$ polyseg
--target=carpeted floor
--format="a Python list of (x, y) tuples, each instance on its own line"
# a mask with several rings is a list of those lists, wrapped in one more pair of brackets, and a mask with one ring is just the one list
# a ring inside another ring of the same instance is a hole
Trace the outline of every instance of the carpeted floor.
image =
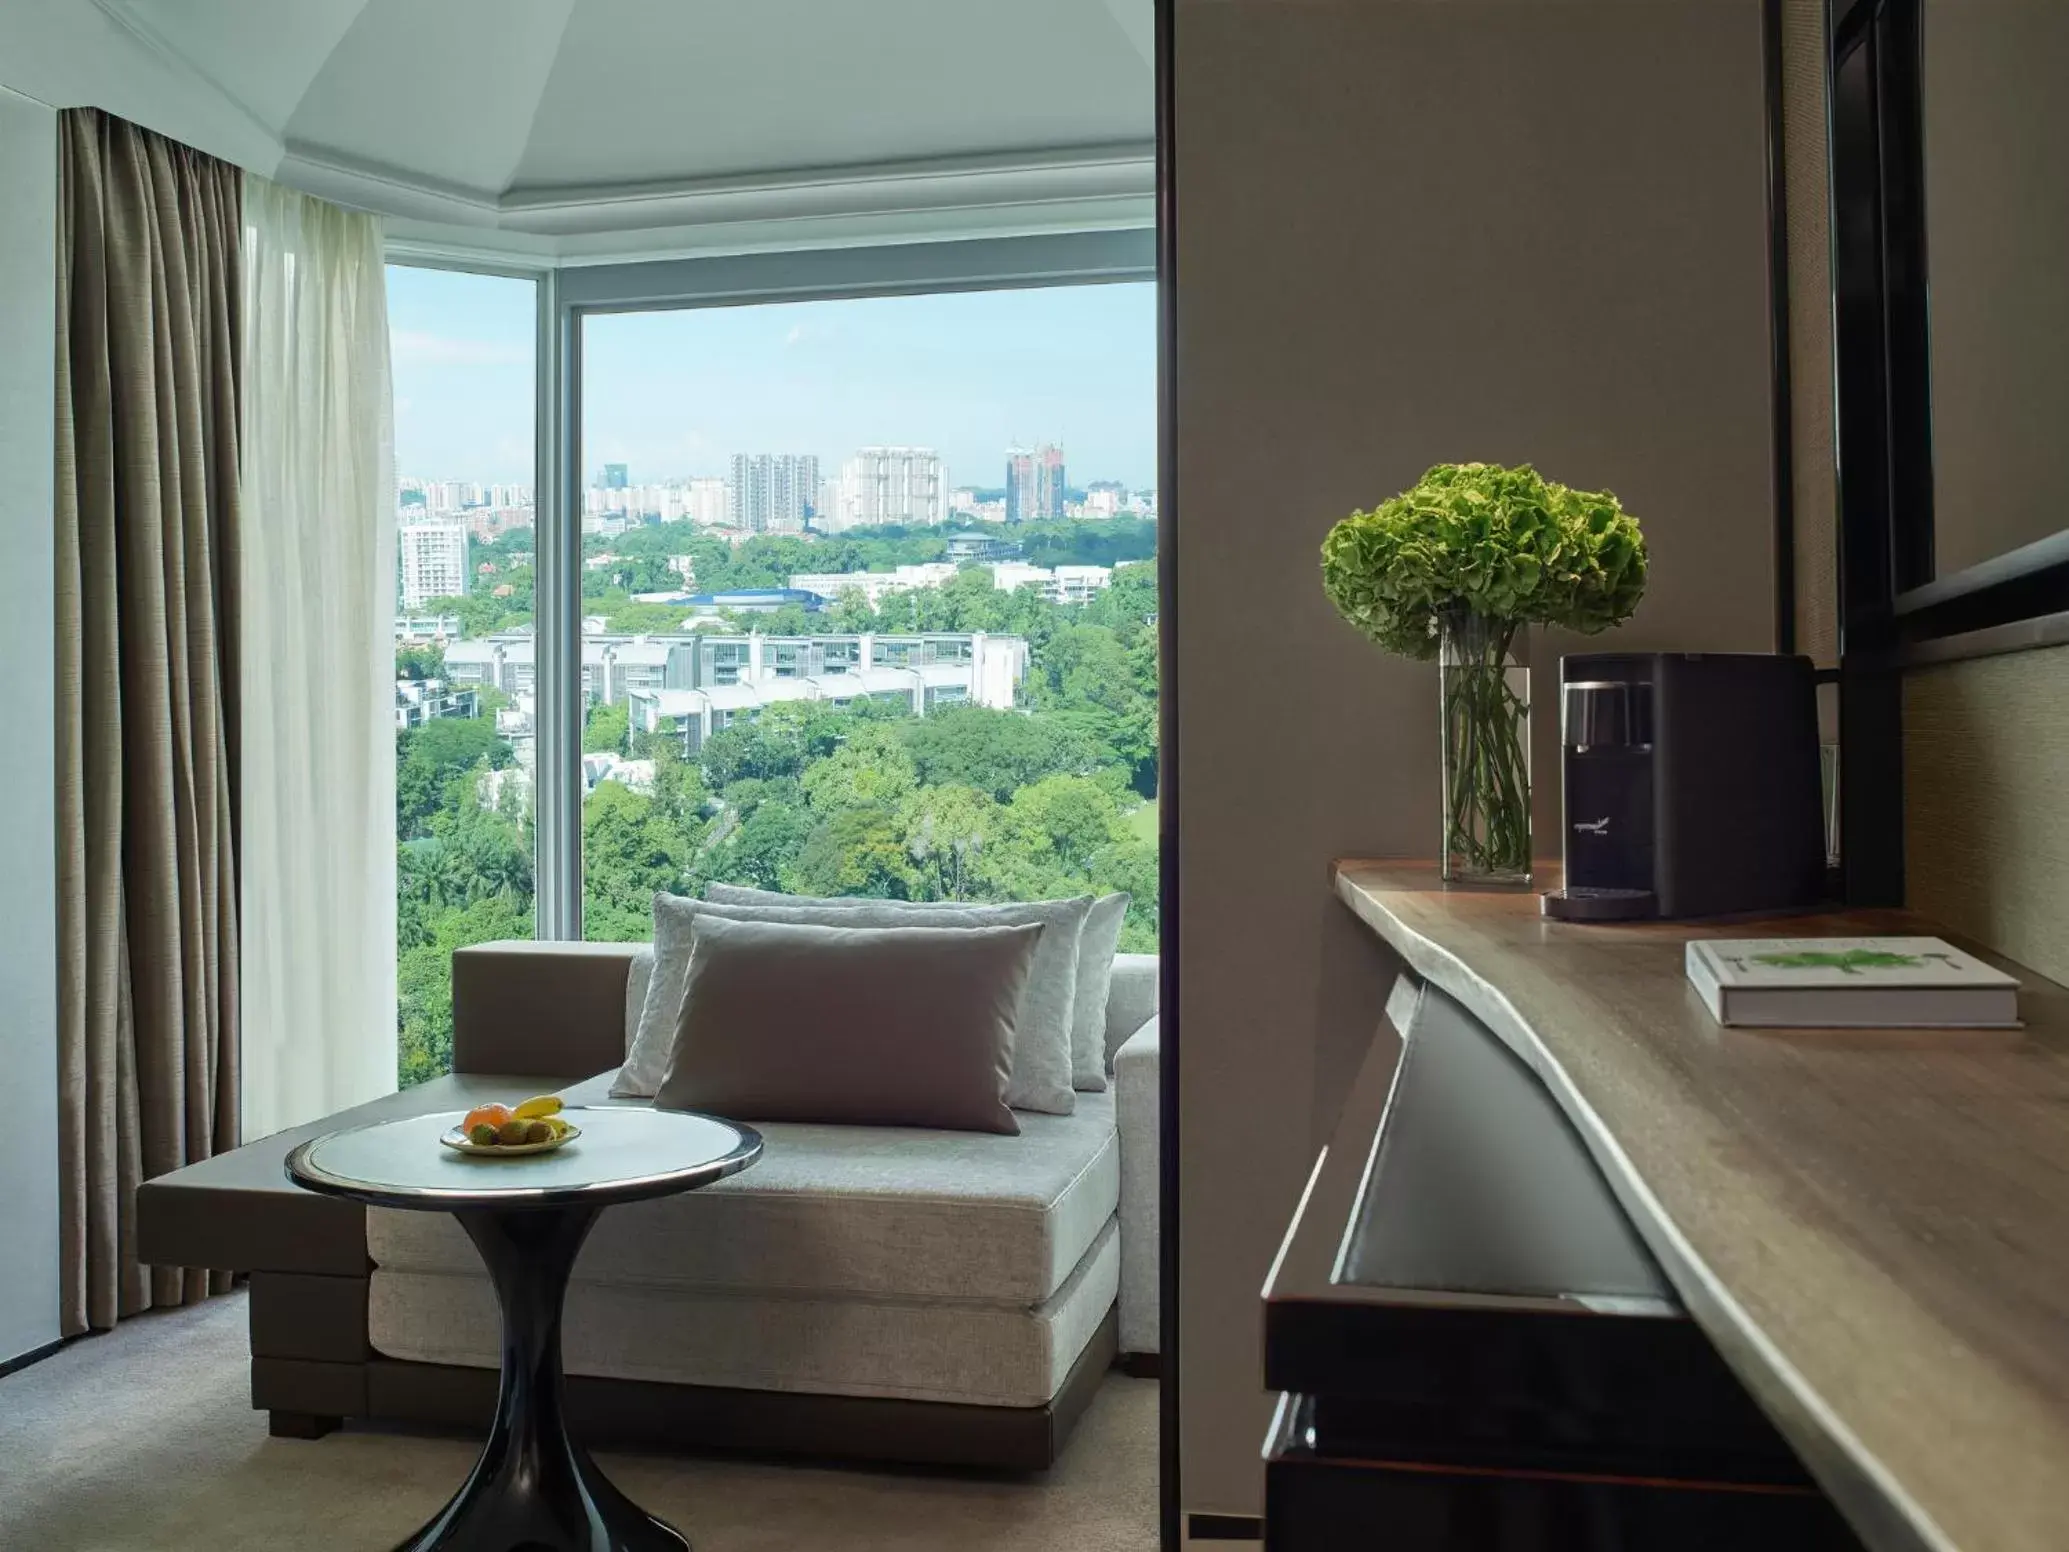
[[(462, 1481), (477, 1449), (468, 1439), (349, 1430), (310, 1442), (272, 1439), (248, 1403), (245, 1300), (240, 1293), (190, 1309), (141, 1317), (0, 1380), (0, 1548), (79, 1552), (172, 1552), (176, 1549), (376, 1549), (392, 1546), (433, 1513)], [(839, 1547), (845, 1552), (1036, 1552), (1147, 1552), (1156, 1542), (1157, 1386), (1113, 1375), (1055, 1467), (1038, 1478), (837, 1469), (728, 1458), (599, 1454), (603, 1466), (634, 1499), (683, 1530), (701, 1552), (746, 1552)]]

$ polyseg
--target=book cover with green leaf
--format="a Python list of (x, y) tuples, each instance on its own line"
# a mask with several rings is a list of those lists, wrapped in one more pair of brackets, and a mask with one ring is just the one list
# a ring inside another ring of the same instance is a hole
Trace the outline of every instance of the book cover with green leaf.
[(1686, 966), (1690, 980), (1720, 1022), (1730, 1025), (1862, 1027), (2004, 1027), (2016, 1024), (2016, 979), (1936, 937), (1898, 938), (1700, 939), (1687, 943)]

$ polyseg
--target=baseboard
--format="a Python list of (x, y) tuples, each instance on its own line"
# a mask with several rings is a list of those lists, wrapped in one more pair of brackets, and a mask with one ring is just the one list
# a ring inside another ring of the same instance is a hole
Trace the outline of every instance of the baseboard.
[(1122, 1352), (1118, 1358), (1115, 1366), (1130, 1377), (1138, 1379), (1161, 1380), (1162, 1376), (1161, 1354), (1155, 1352), (1145, 1353)]
[(1189, 1542), (1212, 1541), (1263, 1541), (1263, 1522), (1262, 1517), (1205, 1513), (1192, 1513), (1187, 1516), (1186, 1536)]
[(61, 1338), (0, 1362), (0, 1379), (13, 1374), (55, 1354), (67, 1345), (71, 1339)]

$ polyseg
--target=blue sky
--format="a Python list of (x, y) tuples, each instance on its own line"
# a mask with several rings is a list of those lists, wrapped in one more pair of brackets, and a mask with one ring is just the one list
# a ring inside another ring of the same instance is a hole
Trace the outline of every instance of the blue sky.
[[(1009, 442), (1062, 441), (1073, 485), (1104, 477), (1147, 488), (1155, 478), (1155, 288), (1129, 284), (733, 307), (595, 317), (584, 326), (584, 480), (604, 462), (625, 462), (634, 482), (723, 472), (732, 452), (816, 452), (830, 473), (858, 445), (907, 444), (940, 449), (956, 484), (999, 486)], [(533, 315), (531, 282), (396, 266), (389, 269), (398, 472), (438, 479), (531, 480)]]

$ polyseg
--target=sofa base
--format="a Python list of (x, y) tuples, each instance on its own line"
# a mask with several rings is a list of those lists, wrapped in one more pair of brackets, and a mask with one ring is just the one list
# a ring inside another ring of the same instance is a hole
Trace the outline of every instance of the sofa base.
[[(667, 1449), (725, 1448), (755, 1453), (1027, 1471), (1043, 1470), (1054, 1463), (1118, 1354), (1118, 1314), (1110, 1310), (1048, 1406), (1031, 1408), (975, 1406), (935, 1402), (719, 1388), (570, 1375), (564, 1380), (571, 1431), (595, 1448)], [(311, 1417), (479, 1430), (485, 1429), (495, 1406), (499, 1376), (490, 1369), (417, 1363), (376, 1356), (353, 1364), (253, 1358), (253, 1405), (292, 1427)]]

